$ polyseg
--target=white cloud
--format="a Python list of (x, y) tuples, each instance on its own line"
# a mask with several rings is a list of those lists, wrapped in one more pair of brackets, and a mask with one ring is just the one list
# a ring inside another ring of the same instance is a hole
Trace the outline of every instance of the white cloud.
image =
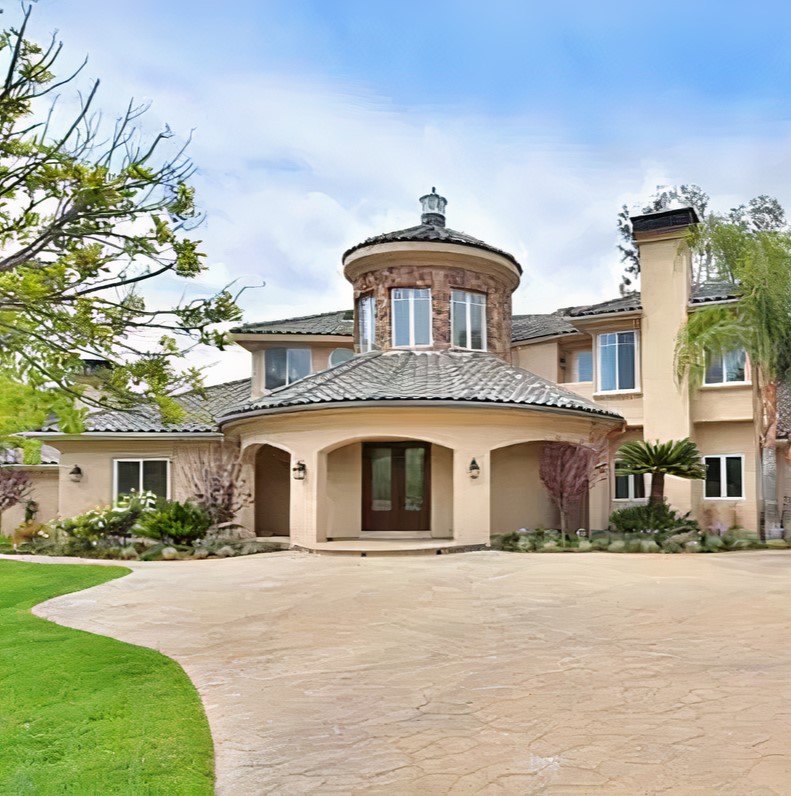
[[(515, 253), (526, 272), (513, 304), (517, 312), (547, 312), (558, 307), (601, 300), (617, 294), (619, 271), (615, 221), (620, 205), (638, 203), (662, 183), (697, 182), (712, 194), (715, 206), (730, 206), (760, 193), (773, 193), (788, 205), (791, 194), (784, 181), (791, 152), (783, 128), (755, 125), (734, 136), (697, 135), (704, 114), (690, 109), (635, 103), (614, 119), (612, 140), (586, 144), (584, 131), (562, 129), (538, 114), (486, 116), (457, 108), (398, 107), (366, 86), (307, 75), (201, 70), (192, 63), (180, 73), (178, 59), (147, 48), (142, 40), (131, 64), (115, 60), (112, 40), (93, 39), (90, 46), (105, 82), (104, 100), (132, 95), (155, 100), (148, 123), (165, 120), (178, 132), (197, 128), (191, 152), (200, 168), (195, 184), (209, 218), (200, 232), (211, 269), (193, 290), (214, 290), (230, 281), (268, 285), (242, 297), (248, 322), (349, 307), (352, 295), (340, 272), (343, 249), (370, 235), (418, 223), (418, 196), (434, 185), (449, 198), (448, 224)], [(239, 377), (246, 355), (204, 352), (195, 358), (213, 364), (210, 382)], [(166, 296), (174, 288), (168, 283), (159, 292)], [(169, 59), (162, 68), (155, 68), (159, 57)]]

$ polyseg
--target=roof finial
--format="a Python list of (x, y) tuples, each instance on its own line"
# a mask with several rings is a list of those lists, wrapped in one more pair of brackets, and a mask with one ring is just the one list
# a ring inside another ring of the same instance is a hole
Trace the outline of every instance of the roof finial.
[(436, 187), (432, 187), (431, 193), (423, 196), (420, 199), (422, 210), (421, 221), (422, 225), (445, 226), (445, 210), (447, 203), (445, 197), (441, 196), (436, 193)]

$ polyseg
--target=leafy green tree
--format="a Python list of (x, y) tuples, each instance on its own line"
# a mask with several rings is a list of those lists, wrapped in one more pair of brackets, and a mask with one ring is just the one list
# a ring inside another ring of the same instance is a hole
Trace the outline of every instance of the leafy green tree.
[[(733, 208), (724, 216), (715, 216), (754, 232), (782, 230), (786, 228), (786, 214), (778, 200), (767, 195), (760, 195), (743, 204)], [(694, 208), (699, 218), (705, 222), (709, 215), (710, 196), (699, 186), (693, 184), (659, 187), (640, 210), (644, 214), (663, 211), (674, 205)], [(635, 214), (625, 204), (618, 215), (617, 224), (620, 241), (618, 247), (624, 267), (621, 288), (622, 294), (632, 290), (640, 272), (639, 250), (634, 241), (630, 216)], [(717, 268), (710, 251), (701, 246), (695, 253), (694, 269), (696, 280), (704, 282), (717, 278)]]
[(664, 488), (666, 475), (687, 479), (704, 479), (706, 474), (701, 455), (693, 441), (686, 438), (681, 440), (673, 440), (665, 442), (654, 442), (638, 440), (626, 442), (620, 447), (617, 455), (619, 460), (616, 470), (616, 475), (651, 475), (651, 487), (648, 505), (655, 505), (664, 503)]
[(711, 216), (692, 235), (691, 244), (696, 251), (705, 251), (711, 256), (719, 278), (732, 282), (739, 300), (731, 304), (701, 307), (690, 314), (686, 325), (680, 330), (676, 344), (676, 370), (679, 381), (688, 378), (693, 387), (702, 383), (708, 355), (725, 353), (741, 348), (746, 352), (751, 368), (751, 377), (758, 400), (756, 423), (762, 454), (762, 489), (764, 505), (764, 528), (778, 528), (780, 520), (776, 495), (777, 384), (787, 378), (791, 364), (791, 233), (786, 231), (757, 229), (744, 221), (733, 222), (729, 217)]
[[(201, 388), (201, 375), (195, 368), (183, 368), (182, 356), (198, 343), (222, 347), (226, 340), (216, 325), (241, 317), (235, 299), (228, 290), (203, 298), (151, 307), (139, 290), (146, 282), (174, 277), (193, 279), (206, 270), (199, 241), (189, 234), (201, 220), (189, 182), (194, 166), (168, 128), (149, 138), (139, 129), (146, 107), (130, 103), (114, 124), (107, 125), (95, 108), (99, 81), (78, 92), (82, 69), (58, 78), (55, 70), (62, 46), (54, 36), (43, 47), (28, 37), (32, 5), (22, 6), (19, 23), (0, 32), (0, 435), (29, 427), (48, 414), (57, 414), (64, 430), (80, 430), (82, 404), (131, 408), (145, 400), (157, 403), (166, 419), (176, 419), (181, 411), (170, 395), (184, 388)], [(89, 393), (80, 382), (85, 359), (105, 359), (110, 365)], [(78, 105), (72, 114), (54, 102), (55, 93), (73, 86)]]

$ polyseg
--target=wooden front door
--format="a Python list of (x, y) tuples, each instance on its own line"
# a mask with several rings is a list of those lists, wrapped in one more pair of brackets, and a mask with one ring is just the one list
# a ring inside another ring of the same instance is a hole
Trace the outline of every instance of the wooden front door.
[(382, 443), (372, 442), (363, 444), (363, 472), (362, 507), (363, 531), (430, 531), (430, 444), (417, 442)]

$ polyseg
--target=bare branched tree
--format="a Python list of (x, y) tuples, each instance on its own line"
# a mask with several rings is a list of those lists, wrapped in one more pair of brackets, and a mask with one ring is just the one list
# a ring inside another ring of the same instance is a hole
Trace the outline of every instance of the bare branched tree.
[(0, 466), (0, 522), (4, 512), (30, 497), (32, 489), (32, 483), (30, 477), (25, 471), (4, 466)]
[(232, 522), (240, 511), (252, 503), (253, 496), (244, 476), (244, 466), (238, 441), (229, 440), (212, 444), (191, 452), (185, 465), (186, 475), (192, 491), (190, 500), (203, 508), (209, 516), (214, 526)]

